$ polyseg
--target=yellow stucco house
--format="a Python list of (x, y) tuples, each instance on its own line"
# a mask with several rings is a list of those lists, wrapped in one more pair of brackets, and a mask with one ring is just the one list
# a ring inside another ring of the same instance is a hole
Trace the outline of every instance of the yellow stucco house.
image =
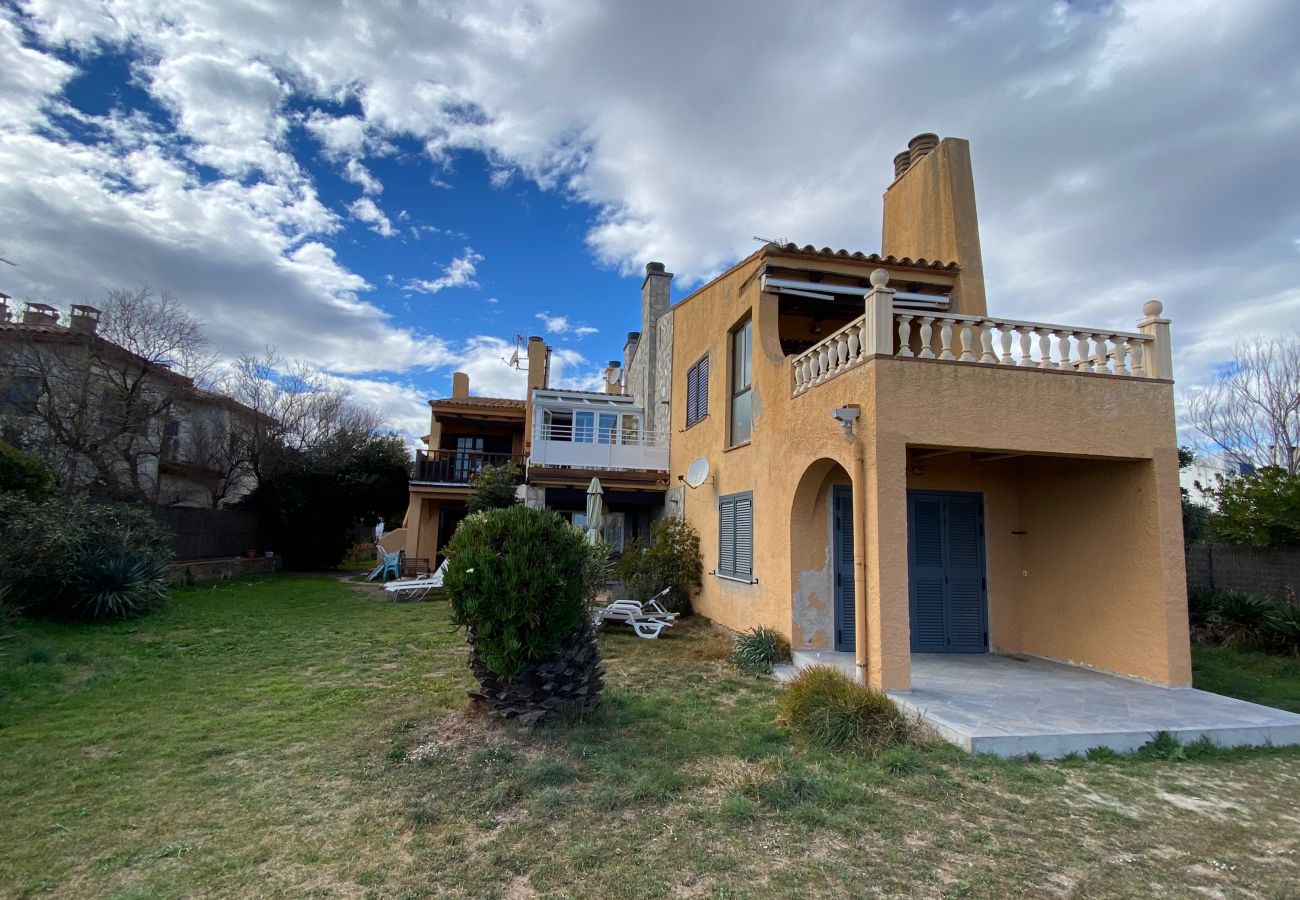
[[(683, 514), (701, 532), (706, 574), (695, 609), (733, 630), (766, 624), (788, 635), (796, 650), (853, 653), (863, 680), (880, 689), (907, 690), (913, 652), (1003, 653), (1060, 660), (1167, 685), (1189, 684), (1190, 666), (1169, 333), (1159, 302), (1148, 301), (1132, 331), (995, 318), (987, 309), (968, 143), (923, 134), (895, 159), (895, 178), (884, 194), (883, 246), (880, 255), (770, 243), (672, 306), (666, 305), (670, 276), (658, 262), (647, 266), (642, 332), (630, 335), (626, 368), (630, 394), (670, 433), (666, 511)], [(698, 459), (707, 461), (695, 487), (682, 478)]]

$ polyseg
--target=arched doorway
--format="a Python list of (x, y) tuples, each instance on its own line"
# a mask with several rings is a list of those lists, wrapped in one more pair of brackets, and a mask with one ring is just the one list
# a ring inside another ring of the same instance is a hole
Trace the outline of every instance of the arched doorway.
[(789, 530), (791, 546), (791, 641), (795, 650), (828, 650), (853, 651), (855, 639), (853, 553), (853, 524), (851, 479), (846, 469), (836, 460), (823, 457), (809, 465), (800, 480), (793, 497)]

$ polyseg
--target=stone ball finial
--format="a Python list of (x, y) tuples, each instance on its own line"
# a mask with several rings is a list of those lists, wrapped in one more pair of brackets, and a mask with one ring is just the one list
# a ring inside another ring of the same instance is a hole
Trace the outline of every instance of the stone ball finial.
[(1143, 315), (1149, 318), (1157, 318), (1163, 313), (1163, 305), (1161, 301), (1154, 299), (1149, 299), (1143, 306)]
[(873, 288), (883, 288), (888, 284), (890, 277), (889, 272), (882, 268), (877, 268), (870, 273), (870, 282)]

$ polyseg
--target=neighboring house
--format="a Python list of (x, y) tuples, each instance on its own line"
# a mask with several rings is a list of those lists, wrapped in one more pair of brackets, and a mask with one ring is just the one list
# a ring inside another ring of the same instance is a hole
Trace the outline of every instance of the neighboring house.
[(1255, 466), (1248, 462), (1233, 460), (1219, 454), (1197, 455), (1190, 466), (1180, 471), (1180, 486), (1188, 492), (1190, 498), (1199, 503), (1210, 503), (1209, 499), (1199, 486), (1213, 486), (1217, 484), (1217, 478), (1241, 474), (1252, 474), (1255, 470)]
[(145, 359), (99, 336), (99, 309), (74, 304), (64, 325), (57, 309), (46, 304), (26, 302), (20, 319), (14, 321), (7, 296), (0, 298), (0, 433), (54, 467), (62, 483), (79, 492), (164, 505), (220, 507), (241, 498), (255, 485), (243, 458), (240, 438), (272, 420), (225, 396), (203, 389), (162, 362)]
[[(1166, 684), (1189, 684), (1190, 668), (1169, 331), (1158, 302), (1148, 302), (1134, 331), (994, 318), (988, 315), (968, 144), (922, 135), (895, 159), (895, 179), (884, 195), (883, 255), (770, 243), (668, 309), (669, 276), (658, 262), (647, 265), (642, 332), (631, 339), (628, 384), (650, 427), (671, 430), (669, 511), (680, 511), (701, 532), (706, 575), (694, 608), (733, 630), (768, 625), (789, 636), (796, 649), (852, 652), (867, 683), (882, 689), (908, 689), (912, 652), (997, 652), (1054, 658)], [(701, 457), (708, 475), (694, 488), (676, 482)]]
[(667, 441), (648, 427), (646, 411), (624, 394), (619, 365), (612, 362), (606, 373), (606, 391), (602, 393), (549, 388), (549, 349), (540, 337), (532, 337), (527, 344), (528, 400), (471, 396), (468, 374), (454, 373), (452, 397), (431, 400), (431, 432), (423, 438), (427, 448), (417, 452), (405, 522), (405, 549), (408, 557), (426, 559), (436, 566), (457, 525), (465, 517), (474, 475), (485, 465), (516, 464), (524, 474), (523, 497), (527, 505), (554, 509), (579, 528), (586, 529), (587, 492), (593, 478), (599, 478), (603, 493), (601, 533), (617, 554), (630, 538), (647, 535), (653, 519), (661, 513), (667, 482)]

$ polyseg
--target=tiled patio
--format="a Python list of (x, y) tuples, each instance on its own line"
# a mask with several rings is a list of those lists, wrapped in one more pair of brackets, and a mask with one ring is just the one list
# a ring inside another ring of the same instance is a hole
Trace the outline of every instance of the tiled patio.
[[(1300, 715), (1189, 688), (1167, 688), (1041, 659), (992, 655), (912, 654), (912, 690), (889, 693), (902, 707), (916, 714), (944, 738), (970, 752), (1010, 757), (1032, 753), (1051, 759), (1105, 745), (1118, 752), (1132, 752), (1163, 730), (1188, 743), (1205, 735), (1222, 746), (1300, 745)], [(790, 677), (796, 668), (817, 663), (831, 664), (856, 672), (852, 653), (795, 652), (795, 666), (784, 667), (777, 677)]]

